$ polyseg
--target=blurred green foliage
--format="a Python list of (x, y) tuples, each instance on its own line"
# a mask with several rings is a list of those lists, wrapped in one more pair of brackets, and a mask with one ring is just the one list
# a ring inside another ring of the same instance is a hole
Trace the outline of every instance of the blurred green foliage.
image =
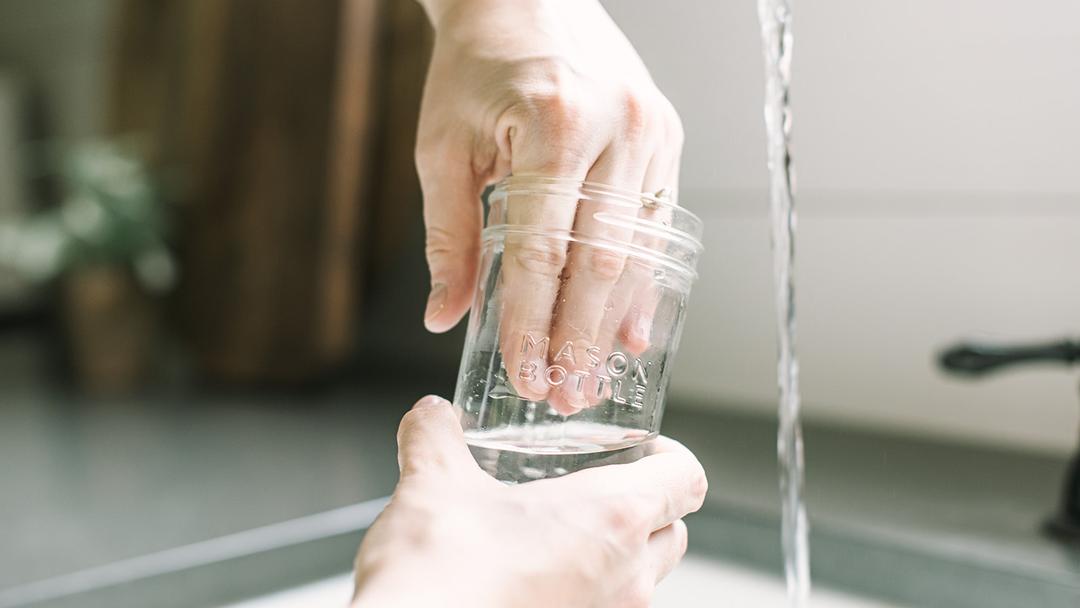
[(161, 191), (133, 142), (124, 140), (101, 140), (50, 148), (47, 172), (60, 181), (61, 200), (55, 207), (18, 221), (0, 223), (0, 267), (7, 267), (29, 282), (44, 282), (88, 265), (128, 265), (139, 282), (147, 291), (159, 293), (169, 290), (176, 282), (176, 262), (168, 245), (169, 213)]

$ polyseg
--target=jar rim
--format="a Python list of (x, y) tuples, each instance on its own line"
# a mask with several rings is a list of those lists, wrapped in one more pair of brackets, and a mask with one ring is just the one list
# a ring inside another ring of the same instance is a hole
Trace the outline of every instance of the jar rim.
[(704, 249), (701, 239), (704, 226), (703, 221), (694, 213), (688, 209), (677, 204), (674, 198), (660, 197), (655, 194), (645, 193), (606, 184), (569, 178), (533, 175), (519, 175), (504, 178), (495, 185), (494, 192), (499, 193), (527, 192), (533, 190), (572, 190), (586, 195), (595, 194), (622, 201), (635, 207), (647, 206), (652, 209), (665, 209), (678, 219), (679, 228), (667, 225), (667, 229), (690, 241), (698, 252)]

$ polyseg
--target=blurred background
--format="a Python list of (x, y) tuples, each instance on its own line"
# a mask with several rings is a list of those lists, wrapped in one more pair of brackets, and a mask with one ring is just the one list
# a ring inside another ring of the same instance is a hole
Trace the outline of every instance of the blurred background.
[[(427, 392), (452, 393), (463, 333), (429, 336), (421, 322), (427, 290), (419, 191), (412, 158), (416, 119), (432, 34), (420, 7), (406, 0), (2, 0), (0, 7), (0, 534), (0, 605), (215, 605), (344, 571), (370, 509), (339, 514), (349, 523), (233, 554), (214, 544), (188, 561), (173, 556), (148, 566), (139, 558), (357, 504), (389, 493), (394, 481), (393, 427), (411, 401)], [(1080, 306), (1080, 189), (1075, 178), (1080, 124), (1080, 5), (1066, 0), (914, 2), (840, 0), (797, 8), (793, 103), (800, 220), (796, 271), (811, 510), (819, 537), (815, 567), (827, 585), (907, 605), (1067, 605), (1080, 594), (1080, 558), (1069, 545), (1047, 540), (1039, 527), (1068, 500), (1068, 466), (1080, 429), (1077, 377), (1062, 362), (1021, 367), (970, 380), (949, 375), (937, 364), (940, 351), (965, 339), (1007, 346), (1058, 342), (1075, 337)], [(776, 571), (774, 446), (775, 346), (757, 13), (753, 2), (604, 1), (682, 117), (687, 131), (680, 200), (706, 221), (705, 249), (678, 358), (664, 428), (703, 455), (716, 495), (697, 551)], [(986, 595), (949, 592), (968, 575)]]
[[(455, 349), (454, 339), (428, 340), (414, 319), (421, 314), (426, 283), (421, 262), (418, 188), (411, 159), (414, 126), (431, 35), (417, 6), (394, 2), (380, 9), (368, 3), (324, 2), (296, 14), (292, 3), (93, 1), (4, 2), (0, 46), (4, 64), (4, 313), (12, 318), (34, 320), (54, 331), (48, 353), (68, 365), (62, 377), (76, 387), (102, 393), (128, 393), (183, 372), (183, 380), (234, 386), (310, 386), (351, 374), (363, 353), (446, 361)], [(379, 335), (387, 315), (401, 325)]]

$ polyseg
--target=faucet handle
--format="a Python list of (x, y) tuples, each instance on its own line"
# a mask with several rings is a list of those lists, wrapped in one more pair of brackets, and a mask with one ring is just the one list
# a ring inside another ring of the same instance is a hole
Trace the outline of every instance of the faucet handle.
[(1069, 365), (1080, 361), (1080, 343), (1068, 340), (1049, 343), (1009, 346), (992, 345), (973, 343), (962, 343), (949, 348), (941, 353), (938, 360), (941, 368), (952, 373), (976, 376), (1018, 363), (1057, 362)]
[[(970, 376), (980, 376), (1011, 365), (1021, 363), (1054, 362), (1070, 365), (1080, 361), (1080, 341), (1062, 340), (1057, 342), (1010, 346), (991, 345), (972, 343), (961, 343), (947, 349), (939, 354), (938, 362), (940, 367), (948, 372)], [(1080, 451), (1077, 451), (1068, 464), (1060, 502), (1057, 512), (1044, 523), (1044, 530), (1056, 538), (1072, 543), (1080, 543)]]

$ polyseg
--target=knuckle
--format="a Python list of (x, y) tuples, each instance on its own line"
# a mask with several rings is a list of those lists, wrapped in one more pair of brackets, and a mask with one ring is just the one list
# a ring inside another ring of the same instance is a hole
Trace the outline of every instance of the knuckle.
[(430, 146), (423, 140), (418, 138), (413, 151), (414, 160), (416, 165), (420, 168), (426, 167), (432, 157), (430, 150)]
[(443, 157), (438, 146), (430, 138), (422, 137), (418, 137), (414, 150), (414, 161), (419, 175), (422, 181), (434, 173), (434, 169)]
[(468, 228), (463, 229), (464, 234), (458, 232), (436, 227), (429, 227), (426, 232), (424, 252), (428, 268), (431, 275), (432, 284), (441, 283), (456, 293), (463, 289), (471, 289), (481, 256), (481, 242), (470, 233)]
[(458, 249), (457, 244), (457, 240), (452, 232), (444, 228), (437, 226), (430, 226), (426, 228), (425, 237), (425, 251), (429, 260), (453, 253)]
[(680, 519), (674, 528), (676, 543), (676, 555), (677, 559), (681, 559), (685, 555), (688, 548), (688, 530), (685, 524)]
[(638, 537), (644, 525), (645, 519), (642, 509), (633, 501), (626, 501), (610, 506), (606, 511), (604, 517), (604, 523), (606, 527), (616, 538), (625, 539), (633, 539)]
[(572, 164), (578, 161), (577, 157), (590, 136), (588, 132), (587, 121), (584, 108), (567, 93), (559, 92), (547, 95), (538, 101), (537, 134), (545, 144), (544, 148), (552, 162), (566, 161)]
[(671, 102), (667, 99), (663, 98), (665, 122), (669, 138), (674, 142), (681, 146), (685, 138), (685, 129), (681, 117)]
[(626, 138), (637, 140), (644, 136), (648, 128), (651, 116), (650, 105), (642, 95), (633, 91), (623, 93), (619, 105), (619, 109), (623, 117)]
[(430, 270), (446, 280), (461, 276), (462, 271), (468, 269), (468, 265), (479, 259), (480, 253), (480, 243), (477, 239), (461, 232), (437, 226), (428, 226), (425, 235), (425, 254)]
[(550, 86), (546, 90), (521, 93), (518, 101), (509, 111), (513, 122), (520, 128), (537, 136), (550, 140), (569, 142), (578, 141), (585, 131), (586, 121), (586, 109), (579, 94), (571, 87), (566, 85)]
[(442, 405), (432, 404), (421, 404), (412, 408), (407, 414), (411, 414), (416, 423), (427, 425), (435, 423), (447, 423), (455, 420), (455, 416), (448, 402), (443, 401)]
[(408, 440), (413, 433), (437, 421), (446, 415), (441, 408), (414, 408), (405, 413), (400, 423), (397, 436), (399, 445)]
[(669, 136), (675, 146), (681, 148), (685, 141), (685, 130), (680, 116), (672, 110), (669, 120)]
[(583, 78), (569, 58), (556, 54), (528, 60), (531, 78), (514, 84), (508, 96), (509, 102), (497, 120), (499, 132), (508, 132), (516, 163), (530, 172), (549, 173), (577, 173), (588, 169), (588, 164), (604, 136), (601, 129), (596, 128), (596, 121), (612, 120), (606, 115), (601, 115), (595, 84)]
[(409, 410), (402, 418), (399, 424), (397, 435), (397, 442), (399, 446), (403, 445), (413, 428), (417, 426), (420, 422), (421, 413), (416, 410)]
[(512, 259), (519, 268), (530, 273), (549, 276), (559, 274), (563, 269), (566, 259), (566, 250), (564, 244), (550, 239), (534, 239), (530, 238), (520, 243), (512, 255)]
[(508, 112), (507, 117), (515, 135), (511, 145), (529, 157), (529, 162), (539, 171), (565, 172), (577, 170), (586, 160), (583, 156), (595, 135), (589, 128), (588, 107), (571, 85), (559, 84), (537, 91), (521, 94), (520, 98)]
[(590, 248), (587, 260), (588, 269), (593, 276), (604, 281), (615, 281), (621, 276), (626, 258), (621, 253), (609, 249), (599, 248)]
[(583, 110), (576, 94), (565, 87), (552, 92), (537, 96), (534, 103), (540, 116), (552, 127), (561, 132), (574, 132), (583, 124)]
[(695, 511), (702, 506), (706, 497), (708, 489), (708, 480), (704, 471), (699, 465), (691, 479), (691, 493), (695, 507)]

